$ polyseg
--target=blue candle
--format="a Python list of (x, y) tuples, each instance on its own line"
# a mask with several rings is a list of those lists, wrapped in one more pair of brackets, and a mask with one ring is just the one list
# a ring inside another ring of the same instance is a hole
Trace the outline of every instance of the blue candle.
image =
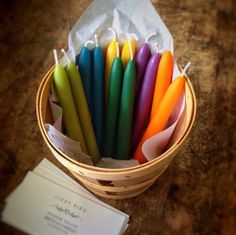
[(88, 43), (93, 43), (93, 41), (90, 41), (89, 39), (89, 41), (85, 43), (84, 47), (82, 48), (80, 53), (77, 59), (77, 63), (81, 77), (85, 93), (85, 94), (89, 108), (90, 113), (92, 113), (92, 54), (91, 50), (87, 47)]
[(97, 39), (97, 35), (95, 35), (95, 43), (96, 45), (93, 51), (93, 102), (92, 110), (93, 108), (92, 117), (93, 123), (96, 137), (99, 148), (101, 153), (103, 153), (103, 147), (102, 143), (103, 143), (104, 121), (104, 103), (105, 99), (104, 94), (104, 58), (102, 50), (99, 46), (98, 43)]

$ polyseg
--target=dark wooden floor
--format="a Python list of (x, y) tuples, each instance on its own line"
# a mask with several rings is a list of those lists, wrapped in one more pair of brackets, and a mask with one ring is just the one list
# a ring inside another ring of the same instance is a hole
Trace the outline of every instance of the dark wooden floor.
[[(162, 235), (177, 234), (225, 234), (235, 234), (236, 228), (236, 42), (236, 5), (234, 0), (216, 1), (212, 0), (188, 1), (161, 0), (153, 2), (173, 35), (175, 42), (175, 58), (179, 64), (184, 64), (188, 61), (192, 62), (189, 74), (195, 89), (198, 101), (198, 108), (196, 121), (192, 131), (183, 148), (168, 169), (152, 187), (142, 195), (133, 199), (121, 201), (105, 201), (131, 215), (131, 222), (126, 234), (134, 234), (149, 235), (158, 234)], [(51, 1), (41, 0), (32, 0), (10, 1), (4, 0), (0, 4), (0, 99), (0, 206), (4, 205), (4, 199), (23, 178), (27, 171), (31, 169), (45, 156), (64, 169), (52, 156), (43, 141), (38, 128), (35, 111), (35, 102), (36, 94), (41, 78), (53, 64), (52, 53), (52, 48), (58, 48), (67, 47), (67, 36), (70, 29), (89, 4), (88, 0)], [(0, 223), (0, 234), (22, 234), (7, 225)]]

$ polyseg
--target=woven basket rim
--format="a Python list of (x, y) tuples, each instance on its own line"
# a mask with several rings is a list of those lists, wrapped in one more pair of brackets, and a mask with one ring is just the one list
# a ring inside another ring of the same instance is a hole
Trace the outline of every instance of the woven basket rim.
[(152, 160), (140, 165), (131, 167), (123, 168), (115, 169), (117, 168), (104, 168), (93, 166), (78, 162), (74, 160), (69, 157), (55, 146), (50, 139), (48, 135), (44, 124), (42, 119), (42, 115), (41, 104), (43, 92), (45, 89), (45, 87), (51, 78), (55, 67), (55, 65), (50, 68), (50, 69), (45, 75), (42, 80), (38, 89), (36, 100), (36, 111), (37, 119), (41, 134), (42, 134), (44, 139), (46, 143), (52, 147), (56, 152), (72, 164), (74, 164), (78, 167), (80, 167), (87, 171), (91, 173), (95, 171), (105, 175), (110, 174), (114, 175), (122, 173), (133, 172), (146, 169), (153, 165), (157, 164), (164, 159), (174, 152), (182, 144), (189, 134), (191, 130), (195, 120), (197, 103), (195, 93), (191, 82), (188, 76), (185, 75), (186, 82), (192, 95), (193, 107), (191, 118), (188, 128), (178, 142), (178, 143), (173, 145), (166, 151), (159, 156)]

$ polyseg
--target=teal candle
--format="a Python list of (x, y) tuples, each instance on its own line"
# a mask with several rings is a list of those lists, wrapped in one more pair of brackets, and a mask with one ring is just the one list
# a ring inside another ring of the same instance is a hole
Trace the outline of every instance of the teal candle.
[(117, 42), (116, 44), (117, 56), (113, 62), (112, 64), (109, 81), (108, 97), (107, 104), (107, 108), (105, 122), (106, 120), (105, 129), (104, 154), (104, 156), (110, 157), (114, 156), (114, 152), (116, 133), (117, 125), (119, 110), (120, 103), (120, 99), (122, 84), (122, 61), (120, 56), (119, 55), (119, 46)]
[(82, 80), (85, 93), (89, 108), (90, 113), (92, 113), (92, 52), (87, 46), (88, 43), (93, 43), (93, 41), (88, 41), (81, 50), (81, 51), (78, 58), (78, 66), (81, 77)]
[(69, 81), (67, 74), (65, 70), (58, 62), (56, 50), (53, 50), (56, 63), (56, 65), (54, 71), (54, 83), (59, 101), (60, 104), (63, 110), (63, 121), (68, 137), (69, 137), (74, 140), (80, 142), (81, 148), (81, 149), (84, 153), (88, 153), (87, 148), (82, 131), (79, 118), (76, 109)]
[(105, 100), (104, 91), (104, 58), (102, 50), (99, 46), (97, 40), (97, 35), (95, 35), (95, 41), (96, 45), (93, 51), (93, 83), (92, 81), (93, 87), (93, 104), (92, 108), (93, 110), (92, 115), (92, 119), (96, 137), (100, 152), (101, 154), (103, 151), (103, 145), (104, 123), (104, 104)]
[(136, 70), (135, 63), (133, 60), (133, 55), (131, 46), (129, 41), (129, 46), (130, 50), (131, 58), (126, 66), (124, 74), (123, 81), (121, 96), (119, 115), (118, 127), (117, 132), (116, 149), (115, 158), (118, 159), (122, 160), (126, 160), (130, 158), (130, 152), (131, 134), (132, 130), (133, 112), (134, 101), (135, 85)]

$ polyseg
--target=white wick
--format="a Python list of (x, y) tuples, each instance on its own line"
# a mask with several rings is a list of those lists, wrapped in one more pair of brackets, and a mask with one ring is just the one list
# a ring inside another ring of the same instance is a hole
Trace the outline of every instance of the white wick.
[(113, 40), (116, 40), (117, 38), (117, 34), (116, 30), (112, 27), (109, 27), (108, 30), (112, 32), (113, 36)]
[(131, 44), (131, 40), (129, 37), (128, 43), (130, 54), (130, 59), (133, 60), (133, 53)]
[(97, 48), (98, 46), (98, 35), (96, 34), (94, 36), (95, 40), (95, 44)]
[(116, 54), (118, 58), (120, 54), (119, 48), (119, 44), (120, 43), (116, 42)]
[(158, 44), (158, 43), (153, 44), (155, 45), (156, 49), (157, 54), (159, 51), (160, 53), (160, 48)]
[(151, 38), (157, 35), (157, 33), (155, 32), (153, 33), (152, 33), (146, 36), (145, 41), (145, 43), (149, 43), (150, 38)]
[(53, 49), (53, 53), (55, 62), (55, 64), (58, 64), (58, 60), (57, 51), (56, 49)]
[(135, 39), (135, 41), (138, 41), (138, 38), (136, 34), (135, 33), (132, 33), (131, 32), (130, 37)]
[(90, 40), (89, 40), (85, 42), (84, 47), (87, 47), (89, 44), (94, 45), (94, 41)]
[(184, 68), (181, 74), (182, 77), (185, 75), (187, 70), (191, 64), (191, 62), (188, 62), (186, 66)]
[(61, 50), (61, 51), (64, 55), (68, 61), (69, 64), (71, 62), (67, 54), (64, 49), (63, 47)]

